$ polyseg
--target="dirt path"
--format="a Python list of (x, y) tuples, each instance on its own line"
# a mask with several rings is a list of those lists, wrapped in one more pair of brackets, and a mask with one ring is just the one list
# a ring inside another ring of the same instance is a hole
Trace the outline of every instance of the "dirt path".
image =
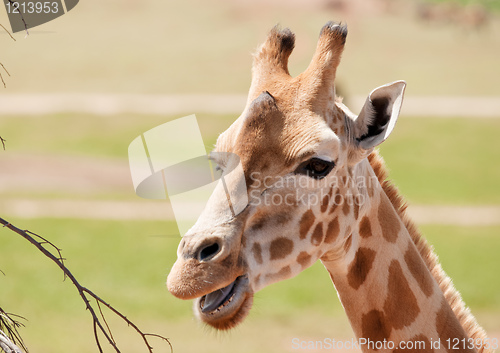
[[(66, 218), (89, 219), (130, 220), (174, 220), (174, 216), (169, 203), (165, 201), (142, 200), (134, 201), (92, 200), (46, 199), (14, 198), (8, 198), (0, 201), (0, 214), (5, 217), (28, 218)], [(500, 206), (433, 206), (415, 205), (409, 207), (409, 214), (418, 225), (433, 224), (471, 226), (477, 225), (482, 226), (500, 225)], [(186, 203), (183, 207), (186, 214), (194, 206)]]
[[(126, 94), (2, 94), (0, 98), (0, 115), (18, 115), (22, 114), (37, 115), (65, 112), (82, 112), (103, 115), (126, 113), (149, 114), (161, 114), (165, 115), (203, 113), (228, 114), (240, 114), (244, 108), (248, 96), (240, 94), (226, 94), (214, 95), (208, 94), (186, 95), (148, 95)], [(403, 105), (402, 114), (408, 116), (461, 117), (500, 117), (500, 97), (424, 97), (406, 96)], [(354, 96), (346, 98), (352, 111), (359, 111), (366, 100), (366, 96)]]

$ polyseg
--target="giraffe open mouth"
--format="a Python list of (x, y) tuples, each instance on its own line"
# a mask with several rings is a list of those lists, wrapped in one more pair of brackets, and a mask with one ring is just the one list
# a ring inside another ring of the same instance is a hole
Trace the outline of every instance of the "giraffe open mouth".
[(202, 321), (218, 329), (228, 329), (234, 326), (244, 318), (250, 309), (253, 298), (249, 285), (248, 277), (246, 275), (235, 278), (237, 279), (227, 286), (214, 291), (197, 299), (195, 303), (195, 311)]

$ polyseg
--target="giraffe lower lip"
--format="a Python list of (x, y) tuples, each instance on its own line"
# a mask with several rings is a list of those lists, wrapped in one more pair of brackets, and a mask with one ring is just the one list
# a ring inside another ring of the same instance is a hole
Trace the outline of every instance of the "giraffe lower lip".
[(243, 276), (237, 277), (231, 289), (224, 287), (225, 291), (228, 291), (227, 295), (216, 304), (221, 304), (213, 310), (204, 312), (203, 310), (205, 302), (206, 296), (199, 297), (195, 302), (194, 309), (197, 316), (201, 321), (218, 330), (228, 330), (234, 327), (244, 320), (244, 319), (248, 314), (253, 302), (253, 292), (250, 286), (248, 276), (244, 274)]
[(204, 296), (199, 299), (199, 309), (203, 315), (208, 315), (212, 316), (215, 314), (222, 314), (226, 311), (231, 311), (232, 307), (240, 304), (241, 296), (246, 290), (245, 284), (247, 283), (247, 276), (239, 276), (232, 283), (225, 287), (217, 290)]

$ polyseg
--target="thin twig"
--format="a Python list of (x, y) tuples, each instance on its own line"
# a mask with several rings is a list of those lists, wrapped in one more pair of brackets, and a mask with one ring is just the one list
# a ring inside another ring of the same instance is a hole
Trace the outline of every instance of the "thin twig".
[(11, 75), (10, 74), (2, 63), (0, 63), (0, 67), (1, 65), (2, 67), (8, 75), (10, 78)]
[[(95, 339), (98, 349), (100, 353), (103, 353), (102, 347), (101, 347), (98, 334), (97, 327), (97, 323), (94, 318), (93, 325), (93, 330)], [(116, 350), (116, 345), (115, 348)]]
[(0, 25), (5, 31), (6, 32), (8, 33), (11, 38), (15, 41), (16, 41), (16, 40), (8, 30), (1, 24)]
[(86, 292), (109, 309), (118, 316), (130, 326), (142, 337), (145, 344), (152, 353), (153, 347), (149, 343), (146, 336), (152, 336), (160, 338), (168, 343), (172, 353), (173, 351), (173, 347), (168, 339), (160, 335), (155, 334), (143, 333), (138, 327), (119, 311), (90, 291), (86, 288), (81, 288)]
[[(153, 349), (148, 340), (148, 336), (158, 337), (167, 342), (170, 347), (170, 351), (173, 352), (172, 346), (169, 340), (165, 337), (159, 335), (146, 333), (142, 332), (135, 324), (113, 307), (87, 288), (81, 285), (70, 271), (64, 264), (60, 249), (44, 238), (34, 233), (27, 230), (22, 230), (13, 225), (0, 217), (0, 224), (6, 227), (20, 235), (32, 244), (47, 257), (53, 261), (64, 273), (66, 278), (69, 278), (78, 291), (80, 296), (84, 302), (92, 317), (95, 341), (100, 353), (104, 353), (99, 340), (99, 332), (102, 334), (117, 353), (121, 352), (118, 346), (115, 342), (112, 336), (106, 321), (104, 319), (106, 327), (108, 327), (109, 333), (103, 326), (90, 302), (89, 297), (95, 300), (99, 303), (105, 306), (129, 325), (141, 336), (147, 348), (149, 353), (153, 353)], [(57, 251), (57, 257), (43, 246), (47, 244)], [(34, 237), (42, 240), (42, 242), (37, 241)]]
[[(4, 30), (12, 39), (12, 40), (16, 41), (16, 40), (12, 35), (9, 30), (7, 30), (1, 23), (0, 25)], [(3, 76), (0, 72), (0, 79), (4, 87), (5, 88), (6, 88), (6, 84), (3, 78)], [(0, 64), (5, 71), (8, 75), (10, 78), (10, 74), (2, 63), (0, 63)], [(2, 143), (5, 149), (4, 141), (2, 138)]]
[(115, 343), (116, 345), (116, 342), (112, 334), (112, 332), (103, 313), (101, 308), (100, 303), (97, 299), (96, 301), (97, 305), (102, 318), (108, 331), (111, 338), (114, 344)]
[[(11, 76), (7, 69), (5, 67), (1, 62), (0, 65), (8, 75), (9, 77)], [(0, 78), (4, 86), (4, 88), (6, 88), (6, 84), (1, 73), (0, 74)]]
[[(0, 136), (0, 140), (3, 146), (4, 151), (6, 147), (5, 146), (5, 142), (7, 141)], [(3, 82), (3, 79), (2, 80)]]
[[(35, 233), (25, 230), (23, 231), (25, 232), (41, 240), (42, 241), (36, 242), (42, 247), (47, 244), (57, 252), (57, 255), (56, 260), (61, 263), (61, 264), (64, 268), (64, 262), (65, 258), (62, 257), (62, 249), (59, 248), (55, 245), (43, 237)], [(67, 277), (66, 272), (64, 272), (63, 270), (64, 276), (64, 281)]]

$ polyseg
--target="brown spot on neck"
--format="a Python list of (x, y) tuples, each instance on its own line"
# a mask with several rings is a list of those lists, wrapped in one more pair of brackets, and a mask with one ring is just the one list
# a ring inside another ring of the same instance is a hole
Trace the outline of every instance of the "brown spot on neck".
[(349, 266), (347, 278), (349, 285), (353, 288), (357, 290), (365, 281), (372, 267), (376, 252), (374, 250), (367, 248), (361, 247), (356, 251), (355, 257), (353, 261)]
[(362, 238), (367, 238), (372, 236), (371, 224), (369, 218), (366, 216), (364, 216), (361, 221), (359, 227), (359, 233)]
[(330, 244), (334, 242), (337, 238), (339, 234), (340, 230), (340, 227), (339, 222), (337, 217), (335, 217), (328, 225), (326, 232), (325, 239), (325, 243)]
[(362, 338), (364, 338), (373, 342), (382, 342), (389, 339), (392, 328), (388, 323), (385, 317), (383, 312), (376, 310), (372, 310), (366, 314), (362, 315), (361, 334)]
[(455, 342), (459, 342), (460, 353), (469, 353), (476, 352), (476, 350), (467, 347), (463, 347), (462, 340), (466, 343), (468, 338), (463, 328), (460, 324), (446, 300), (443, 299), (442, 303), (441, 308), (438, 312), (436, 318), (436, 328), (440, 339), (442, 344), (447, 351), (449, 353), (457, 352), (457, 350), (453, 348), (453, 344), (450, 345), (446, 344), (448, 339), (451, 343)]
[(382, 195), (378, 211), (378, 217), (382, 231), (383, 236), (388, 242), (395, 243), (397, 239), (401, 226), (400, 221), (391, 203), (385, 195)]
[(316, 225), (316, 226), (311, 237), (311, 241), (312, 245), (317, 246), (321, 244), (323, 240), (323, 223), (321, 222)]
[(425, 264), (423, 260), (417, 251), (414, 244), (410, 242), (404, 256), (405, 261), (411, 273), (415, 279), (423, 293), (428, 297), (430, 297), (434, 290), (434, 282), (431, 274)]
[(270, 245), (270, 260), (275, 260), (282, 259), (289, 255), (292, 252), (294, 245), (293, 241), (287, 238), (281, 237), (272, 241)]
[(303, 270), (304, 269), (310, 264), (311, 260), (311, 255), (304, 251), (298, 254), (297, 261), (301, 266)]
[(300, 239), (305, 239), (307, 235), (309, 230), (312, 226), (315, 220), (314, 212), (310, 209), (304, 213), (299, 223), (299, 233)]
[(420, 311), (417, 300), (406, 279), (400, 264), (397, 260), (393, 260), (389, 267), (388, 287), (387, 296), (384, 305), (384, 311), (388, 320), (395, 329), (401, 329), (411, 324), (417, 317)]

